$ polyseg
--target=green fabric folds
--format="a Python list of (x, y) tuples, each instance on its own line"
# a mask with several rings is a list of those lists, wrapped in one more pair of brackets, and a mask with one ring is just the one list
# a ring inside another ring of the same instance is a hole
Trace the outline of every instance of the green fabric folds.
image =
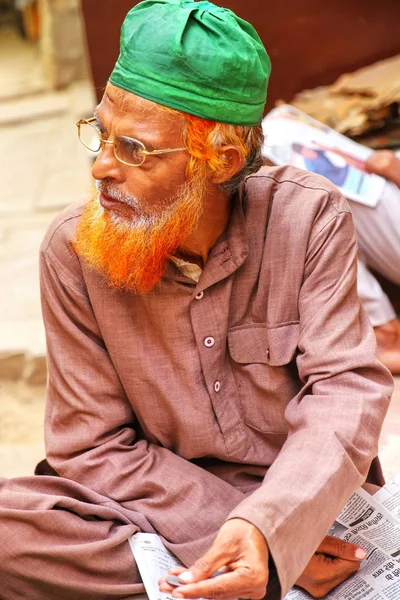
[(251, 126), (261, 124), (271, 66), (270, 60), (260, 39), (252, 25), (236, 16), (231, 10), (219, 7), (207, 1), (159, 0), (146, 0), (136, 5), (127, 15), (122, 26), (119, 58), (110, 77), (111, 83), (130, 92), (163, 105), (207, 119), (238, 125)]

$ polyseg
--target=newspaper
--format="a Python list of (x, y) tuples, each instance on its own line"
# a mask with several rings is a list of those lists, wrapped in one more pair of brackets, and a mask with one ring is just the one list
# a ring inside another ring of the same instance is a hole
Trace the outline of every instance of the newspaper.
[(392, 481), (388, 483), (382, 488), (374, 495), (374, 499), (378, 500), (382, 505), (398, 519), (400, 520), (400, 475), (397, 475)]
[(137, 533), (129, 538), (129, 543), (144, 585), (149, 600), (176, 600), (170, 595), (159, 591), (158, 580), (167, 575), (171, 568), (182, 565), (178, 558), (165, 547), (160, 537), (156, 534)]
[[(373, 496), (370, 495), (361, 488), (354, 493), (343, 508), (328, 533), (359, 546), (367, 551), (367, 556), (356, 573), (325, 596), (326, 600), (400, 600), (400, 474)], [(156, 534), (135, 533), (129, 540), (130, 546), (140, 573), (149, 600), (175, 600), (169, 595), (159, 591), (158, 580), (167, 575), (172, 567), (182, 565), (178, 558), (165, 547), (160, 537)], [(311, 596), (299, 588), (294, 588), (286, 595), (284, 600), (309, 600)]]
[(347, 198), (370, 207), (375, 207), (380, 199), (386, 180), (378, 175), (367, 173), (365, 169), (365, 161), (373, 151), (368, 148), (356, 143), (290, 105), (283, 105), (269, 112), (262, 122), (265, 138), (265, 143), (263, 147), (263, 155), (276, 165), (290, 164), (324, 176), (337, 186)]
[[(337, 536), (344, 540), (358, 545), (367, 551), (368, 555), (357, 572), (324, 597), (328, 600), (400, 600), (400, 475), (373, 496), (361, 489), (354, 493), (344, 507), (329, 531), (329, 535)], [(309, 594), (299, 588), (294, 588), (286, 595), (284, 600), (309, 600)]]

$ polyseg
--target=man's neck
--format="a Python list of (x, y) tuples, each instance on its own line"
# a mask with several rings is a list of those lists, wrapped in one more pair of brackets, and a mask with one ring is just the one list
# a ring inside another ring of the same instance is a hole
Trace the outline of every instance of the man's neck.
[(208, 258), (209, 254), (215, 243), (222, 233), (226, 230), (230, 216), (232, 207), (232, 202), (229, 194), (218, 189), (207, 195), (204, 205), (204, 209), (196, 228), (177, 251), (175, 255), (188, 261), (197, 264), (203, 268)]

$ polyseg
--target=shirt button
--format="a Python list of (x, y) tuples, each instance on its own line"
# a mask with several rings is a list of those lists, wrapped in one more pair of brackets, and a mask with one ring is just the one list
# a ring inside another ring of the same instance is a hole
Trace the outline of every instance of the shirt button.
[(214, 390), (217, 394), (219, 392), (221, 388), (221, 384), (220, 381), (216, 381), (214, 384)]
[(200, 300), (202, 299), (204, 295), (204, 291), (202, 291), (198, 292), (195, 296), (195, 299)]
[(204, 345), (208, 348), (211, 348), (215, 343), (215, 339), (213, 337), (209, 336), (210, 337), (206, 337), (204, 341)]

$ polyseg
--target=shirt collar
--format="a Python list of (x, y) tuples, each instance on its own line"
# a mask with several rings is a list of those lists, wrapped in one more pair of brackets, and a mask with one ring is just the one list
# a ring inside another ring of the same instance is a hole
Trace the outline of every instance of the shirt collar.
[[(211, 250), (195, 290), (203, 290), (228, 276), (239, 268), (247, 258), (249, 250), (246, 232), (245, 213), (246, 194), (245, 189), (245, 184), (241, 184), (240, 188), (232, 197), (232, 209), (226, 230), (220, 236)], [(173, 262), (169, 262), (163, 277), (169, 279), (193, 282), (181, 272)]]

